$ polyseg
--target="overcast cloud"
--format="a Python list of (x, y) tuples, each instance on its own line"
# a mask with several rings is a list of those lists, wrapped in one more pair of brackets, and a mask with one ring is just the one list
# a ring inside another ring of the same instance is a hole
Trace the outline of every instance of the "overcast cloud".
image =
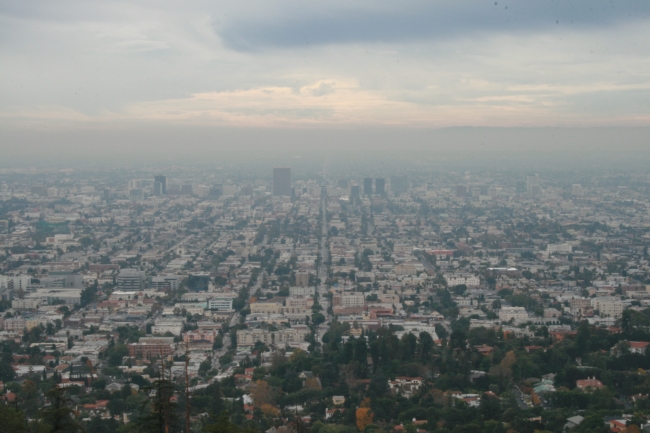
[(165, 124), (274, 128), (395, 125), (406, 127), (490, 126), (647, 126), (650, 122), (650, 1), (633, 1), (479, 1), (257, 1), (235, 2), (193, 1), (10, 1), (0, 3), (0, 129), (33, 128), (80, 129)]

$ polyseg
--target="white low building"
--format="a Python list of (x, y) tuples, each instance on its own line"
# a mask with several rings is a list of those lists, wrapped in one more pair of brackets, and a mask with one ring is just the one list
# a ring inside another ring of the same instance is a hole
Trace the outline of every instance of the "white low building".
[(525, 308), (521, 307), (502, 307), (499, 313), (499, 320), (503, 322), (507, 322), (513, 319), (517, 322), (518, 321), (528, 320), (528, 314)]
[(464, 285), (468, 287), (475, 287), (480, 286), (480, 278), (476, 276), (468, 274), (448, 274), (443, 276), (444, 277), (449, 287), (452, 287), (460, 285)]

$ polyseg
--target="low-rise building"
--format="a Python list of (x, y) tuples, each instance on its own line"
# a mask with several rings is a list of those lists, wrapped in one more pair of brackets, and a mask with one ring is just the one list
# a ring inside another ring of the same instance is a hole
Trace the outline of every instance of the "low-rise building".
[(592, 298), (591, 302), (593, 310), (598, 312), (601, 317), (611, 317), (616, 319), (621, 318), (624, 310), (624, 306), (623, 302), (618, 299), (614, 298)]
[(528, 319), (528, 314), (525, 308), (521, 307), (502, 307), (499, 312), (499, 320), (503, 322), (507, 322), (513, 319), (516, 321), (524, 320)]
[(305, 338), (310, 332), (309, 328), (304, 325), (296, 325), (292, 327), (280, 329), (276, 331), (272, 331), (264, 329), (246, 329), (237, 331), (237, 342), (238, 346), (253, 346), (256, 342), (261, 342), (267, 345), (271, 345), (275, 346), (280, 345), (284, 346), (288, 343), (299, 342), (305, 341)]
[(390, 391), (392, 392), (401, 395), (407, 398), (409, 398), (415, 394), (422, 387), (423, 383), (422, 377), (396, 377), (394, 381), (388, 381)]
[(208, 300), (207, 306), (209, 310), (220, 311), (231, 311), (233, 308), (233, 298), (215, 298)]
[(139, 342), (137, 343), (132, 343), (127, 345), (129, 352), (129, 356), (138, 358), (149, 359), (164, 357), (170, 355), (173, 351), (171, 344), (167, 343), (147, 342)]
[(14, 299), (12, 302), (12, 308), (15, 309), (38, 309), (41, 303), (41, 299)]
[(480, 278), (476, 276), (469, 274), (448, 274), (443, 276), (444, 277), (449, 287), (452, 287), (460, 285), (464, 285), (468, 287), (475, 287), (480, 286)]

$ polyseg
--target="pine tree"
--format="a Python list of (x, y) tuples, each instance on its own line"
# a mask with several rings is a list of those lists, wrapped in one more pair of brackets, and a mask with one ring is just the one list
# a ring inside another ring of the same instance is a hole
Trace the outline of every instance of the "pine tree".
[(29, 431), (25, 415), (20, 411), (4, 404), (0, 404), (0, 424), (2, 431), (5, 431), (15, 433), (26, 433)]
[(41, 412), (41, 422), (49, 428), (48, 433), (75, 433), (83, 431), (79, 423), (74, 419), (72, 408), (68, 406), (69, 401), (66, 397), (64, 392), (59, 388), (55, 386), (45, 395), (50, 403), (49, 407)]
[(169, 433), (175, 431), (177, 425), (178, 417), (176, 409), (176, 404), (170, 401), (174, 394), (174, 385), (170, 380), (165, 378), (165, 369), (161, 362), (161, 376), (155, 383), (151, 389), (154, 393), (147, 403), (149, 411), (137, 419), (136, 423), (140, 432), (145, 433)]

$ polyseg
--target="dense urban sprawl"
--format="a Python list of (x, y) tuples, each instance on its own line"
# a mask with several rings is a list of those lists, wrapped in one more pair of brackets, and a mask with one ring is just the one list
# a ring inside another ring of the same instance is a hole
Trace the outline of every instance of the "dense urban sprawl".
[(271, 176), (215, 179), (214, 174), (176, 171), (167, 175), (121, 170), (94, 173), (81, 170), (0, 170), (0, 425), (12, 432), (84, 431), (90, 433), (167, 432), (259, 433), (446, 432), (650, 432), (650, 258), (650, 180), (645, 174), (561, 173), (414, 173), (386, 177), (322, 176), (292, 178), (290, 168), (274, 168)]

